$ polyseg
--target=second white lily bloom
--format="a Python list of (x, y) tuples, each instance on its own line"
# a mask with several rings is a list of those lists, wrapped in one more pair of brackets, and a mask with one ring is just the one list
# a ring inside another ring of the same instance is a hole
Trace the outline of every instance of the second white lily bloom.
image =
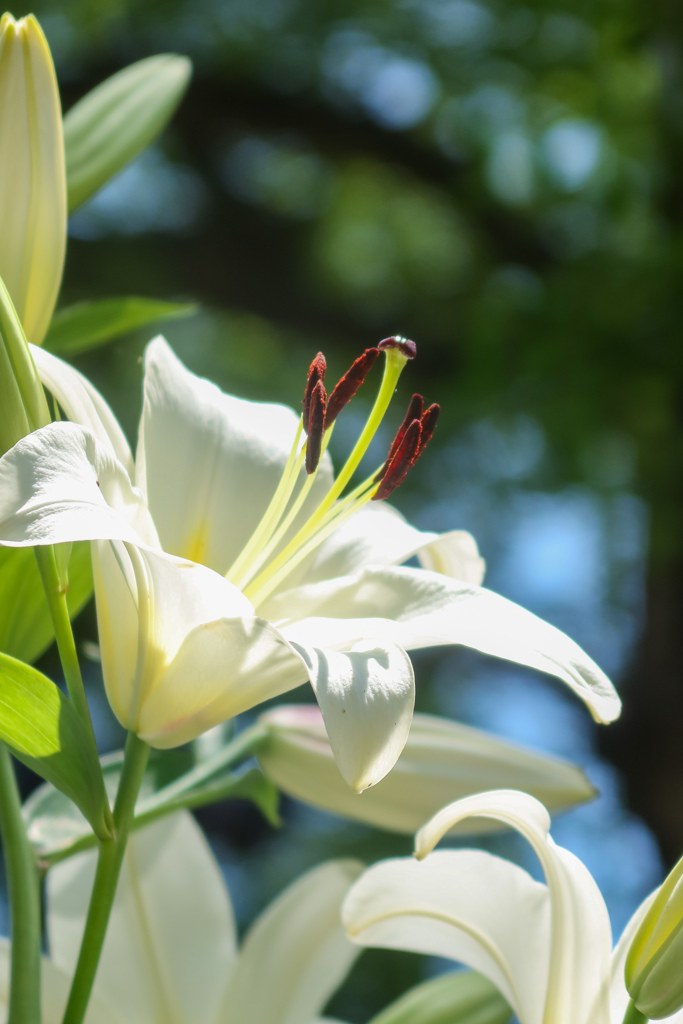
[[(311, 1024), (348, 972), (360, 951), (345, 937), (339, 914), (343, 898), (363, 867), (357, 861), (333, 860), (304, 874), (263, 911), (238, 947), (232, 904), (219, 867), (201, 831), (187, 812), (180, 812), (135, 833), (130, 837), (86, 1024)], [(51, 956), (43, 964), (44, 1024), (59, 1024), (78, 954), (95, 870), (96, 854), (89, 851), (50, 869), (47, 885), (47, 930)], [(0, 937), (0, 1013), (7, 1004), (8, 941)]]
[[(465, 798), (442, 809), (416, 835), (416, 859), (404, 858), (381, 862), (368, 870), (355, 884), (345, 902), (343, 914), (349, 937), (361, 945), (395, 948), (450, 958), (472, 967), (494, 981), (522, 1024), (620, 1024), (630, 1000), (624, 982), (624, 964), (633, 935), (653, 896), (647, 898), (633, 916), (613, 953), (610, 924), (605, 903), (593, 878), (579, 859), (554, 843), (549, 833), (550, 818), (544, 806), (528, 794), (502, 789)], [(470, 817), (491, 819), (514, 828), (530, 843), (542, 866), (546, 884), (534, 881), (526, 871), (509, 861), (478, 850), (431, 851), (446, 833)], [(683, 1010), (666, 1019), (683, 1022)]]
[[(377, 783), (393, 766), (408, 736), (414, 703), (413, 671), (406, 650), (435, 645), (459, 643), (554, 674), (581, 696), (597, 720), (607, 722), (618, 716), (621, 704), (611, 684), (592, 660), (563, 633), (516, 605), (478, 586), (484, 569), (471, 536), (458, 532), (440, 536), (416, 530), (384, 502), (367, 505), (310, 549), (278, 583), (248, 597), (224, 576), (237, 562), (290, 464), (300, 417), (285, 406), (239, 400), (188, 372), (161, 338), (147, 348), (143, 411), (136, 459), (106, 402), (78, 372), (44, 351), (33, 351), (41, 378), (73, 422), (52, 424), (22, 440), (0, 460), (0, 543), (23, 546), (93, 539), (96, 593), (105, 682), (110, 702), (121, 723), (157, 748), (184, 743), (215, 724), (310, 680), (342, 775), (357, 792)], [(331, 462), (324, 456), (291, 529), (312, 517), (332, 485)], [(446, 571), (404, 567), (399, 564), (417, 553), (425, 565)], [(307, 477), (294, 472), (300, 494)]]

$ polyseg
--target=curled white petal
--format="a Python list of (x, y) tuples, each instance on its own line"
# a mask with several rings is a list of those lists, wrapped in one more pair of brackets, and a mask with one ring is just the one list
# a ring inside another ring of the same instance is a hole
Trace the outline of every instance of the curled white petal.
[(567, 850), (556, 846), (549, 835), (550, 819), (546, 809), (531, 796), (517, 791), (499, 790), (468, 797), (443, 809), (420, 830), (416, 837), (416, 856), (425, 857), (443, 835), (461, 820), (470, 816), (491, 817), (519, 831), (528, 841), (541, 862), (550, 894), (551, 906), (551, 950), (546, 1001), (547, 1019), (564, 1023), (609, 1024), (609, 959), (611, 947), (611, 930), (605, 904), (594, 880), (583, 864)]
[(410, 660), (403, 649), (397, 645), (367, 640), (356, 643), (351, 650), (342, 652), (293, 645), (303, 658), (321, 711), (338, 768), (352, 789), (359, 793), (380, 781), (393, 767), (407, 740), (413, 713), (415, 694), (414, 674)]
[(31, 352), (41, 381), (59, 402), (68, 420), (87, 428), (102, 443), (111, 447), (114, 455), (134, 480), (134, 462), (130, 448), (123, 432), (110, 407), (94, 386), (72, 366), (44, 349), (31, 345)]
[(566, 634), (516, 604), (488, 590), (450, 579), (438, 573), (404, 567), (390, 567), (367, 569), (352, 576), (296, 587), (265, 602), (259, 611), (278, 624), (288, 639), (301, 644), (316, 643), (329, 648), (343, 649), (367, 635), (400, 644), (408, 650), (429, 646), (459, 644), (552, 674), (567, 684), (587, 705), (596, 720), (609, 723), (620, 714), (621, 702), (612, 684), (594, 661)]
[[(410, 858), (383, 861), (366, 871), (352, 888), (342, 910), (348, 936), (359, 944), (408, 950), (457, 960), (486, 975), (500, 990), (523, 1024), (542, 1024), (547, 983), (551, 927), (549, 890), (513, 863), (480, 851), (463, 850), (459, 851), (439, 851), (420, 863)], [(570, 1017), (553, 1019), (563, 1023)]]
[(99, 539), (113, 539), (138, 543), (156, 544), (156, 533), (141, 495), (131, 484), (129, 476), (109, 447), (102, 444), (86, 429), (71, 423), (60, 422), (51, 424), (23, 438), (0, 459), (0, 542), (10, 546), (27, 546)]

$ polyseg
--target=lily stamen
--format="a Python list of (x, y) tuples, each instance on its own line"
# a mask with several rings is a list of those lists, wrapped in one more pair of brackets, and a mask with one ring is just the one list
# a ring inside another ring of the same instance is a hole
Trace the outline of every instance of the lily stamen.
[(309, 422), (311, 402), (314, 390), (319, 383), (323, 385), (323, 394), (324, 392), (324, 381), (326, 373), (326, 361), (322, 352), (319, 352), (313, 360), (309, 368), (306, 387), (302, 404), (303, 406), (303, 428), (308, 436), (309, 430)]
[[(324, 354), (318, 353), (310, 365), (303, 402), (302, 428), (308, 435), (303, 449), (308, 477), (291, 505), (302, 460), (301, 452), (293, 463), (290, 456), (286, 485), (281, 479), (277, 504), (272, 502), (244, 552), (227, 575), (254, 602), (263, 600), (297, 564), (353, 513), (373, 498), (386, 496), (398, 486), (419, 454), (422, 435), (423, 399), (414, 394), (406, 417), (393, 442), (386, 463), (342, 499), (342, 494), (366, 453), (392, 398), (402, 369), (416, 354), (416, 343), (400, 337), (392, 337), (365, 351), (342, 377), (328, 399), (324, 384), (327, 366)], [(337, 416), (361, 386), (381, 350), (386, 356), (383, 379), (368, 420), (339, 475), (313, 513), (273, 559), (268, 561), (286, 537), (310, 492)], [(433, 412), (426, 423), (431, 437)]]
[(414, 419), (407, 428), (392, 458), (387, 461), (385, 470), (379, 483), (377, 491), (373, 496), (373, 500), (385, 500), (403, 482), (409, 470), (414, 463), (420, 446), (421, 428), (420, 420)]
[(359, 389), (380, 353), (379, 348), (368, 348), (361, 356), (357, 358), (347, 372), (341, 378), (331, 393), (327, 406), (325, 424), (328, 429), (342, 410), (351, 400)]
[(306, 459), (306, 471), (309, 475), (315, 472), (318, 467), (322, 452), (322, 442), (326, 424), (326, 407), (327, 403), (325, 390), (322, 380), (318, 380), (312, 391), (308, 407), (307, 426)]

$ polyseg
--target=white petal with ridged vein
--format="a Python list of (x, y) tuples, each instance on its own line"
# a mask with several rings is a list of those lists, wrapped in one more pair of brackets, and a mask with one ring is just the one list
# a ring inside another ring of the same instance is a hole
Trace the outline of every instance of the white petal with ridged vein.
[(397, 643), (409, 650), (433, 645), (460, 644), (552, 674), (562, 680), (586, 703), (597, 721), (608, 722), (618, 717), (622, 705), (607, 676), (578, 645), (558, 629), (510, 601), (490, 591), (450, 579), (438, 573), (404, 567), (389, 567), (381, 569), (368, 569), (353, 576), (295, 588), (270, 599), (258, 608), (259, 613), (276, 622), (288, 640), (302, 644), (314, 643), (332, 649), (346, 649), (357, 640), (370, 636)]
[[(163, 819), (129, 836), (128, 846), (96, 980), (96, 995), (115, 1007), (128, 1024), (146, 1024), (161, 1020), (173, 1024), (215, 1024), (230, 971), (236, 960), (236, 937), (232, 910), (221, 872), (202, 833), (186, 812)], [(66, 970), (72, 970), (78, 953), (96, 861), (95, 851), (78, 855), (52, 868), (48, 876), (48, 933), (53, 959)]]
[[(463, 530), (441, 535), (416, 529), (396, 510), (384, 502), (370, 502), (357, 512), (323, 542), (306, 564), (305, 575), (306, 584), (352, 574), (365, 567), (398, 564), (418, 554), (425, 567), (478, 585), (483, 578), (484, 564), (478, 553), (475, 540)], [(293, 584), (284, 582), (288, 589)]]
[(0, 459), (0, 542), (12, 546), (27, 546), (99, 539), (117, 539), (136, 543), (157, 544), (156, 532), (140, 494), (131, 484), (127, 473), (109, 448), (99, 442), (89, 431), (75, 424), (60, 422), (46, 426), (22, 439)]
[(351, 890), (342, 910), (348, 936), (358, 944), (408, 950), (454, 959), (482, 972), (499, 988), (523, 1024), (541, 1024), (547, 984), (550, 930), (550, 902), (547, 888), (536, 882), (518, 866), (480, 850), (438, 851), (421, 863), (409, 857), (384, 861), (367, 870)]
[(609, 987), (611, 930), (606, 908), (596, 883), (581, 861), (565, 849), (556, 846), (549, 834), (550, 819), (546, 809), (533, 797), (515, 790), (499, 790), (468, 797), (444, 808), (419, 831), (416, 837), (416, 856), (425, 857), (444, 834), (460, 821), (470, 816), (490, 818), (504, 823), (520, 832), (533, 848), (541, 863), (548, 887), (551, 904), (550, 960), (545, 1011), (545, 1019), (556, 1024), (609, 1024)]
[(359, 793), (378, 782), (391, 770), (405, 745), (412, 720), (415, 696), (414, 674), (410, 660), (404, 651), (397, 645), (368, 640), (357, 642), (350, 651), (339, 652), (295, 645), (308, 667), (309, 677), (324, 719), (331, 747), (340, 772), (352, 789)]
[(222, 1014), (218, 1019), (243, 1024), (308, 1024), (322, 1009), (348, 972), (359, 951), (345, 936), (341, 921), (341, 906), (349, 888), (363, 869), (363, 864), (350, 860), (329, 862), (307, 873), (287, 889), (258, 919), (246, 936), (231, 976)]
[[(245, 401), (222, 393), (215, 385), (188, 372), (163, 339), (158, 337), (146, 349), (144, 403), (137, 452), (137, 485), (145, 492), (164, 549), (206, 564), (225, 574), (255, 529), (278, 484), (297, 431), (298, 415), (283, 405)], [(331, 483), (331, 462), (325, 457), (305, 509), (316, 505)], [(306, 478), (302, 470), (300, 483)]]
[(130, 448), (121, 428), (108, 404), (93, 385), (72, 366), (49, 352), (37, 346), (31, 346), (31, 352), (41, 381), (57, 400), (69, 420), (89, 429), (101, 443), (110, 445), (116, 457), (125, 468), (132, 480), (134, 476), (134, 462)]

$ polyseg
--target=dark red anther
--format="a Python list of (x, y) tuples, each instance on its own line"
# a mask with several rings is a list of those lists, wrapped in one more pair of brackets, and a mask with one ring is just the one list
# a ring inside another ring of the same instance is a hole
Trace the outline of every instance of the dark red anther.
[(316, 471), (320, 460), (323, 435), (325, 430), (326, 406), (326, 393), (322, 380), (318, 380), (312, 391), (309, 406), (305, 463), (308, 475)]
[(325, 427), (329, 428), (345, 405), (352, 399), (364, 381), (379, 354), (379, 348), (369, 348), (355, 360), (349, 369), (339, 381), (333, 390), (328, 401)]
[(303, 402), (303, 427), (306, 433), (309, 434), (309, 422), (311, 398), (315, 387), (318, 382), (324, 383), (326, 368), (326, 359), (320, 351), (313, 360), (309, 368), (306, 387)]
[(399, 336), (392, 336), (379, 342), (378, 347), (380, 351), (384, 351), (388, 349), (399, 349), (406, 358), (411, 360), (416, 357), (416, 343), (409, 339)]
[(420, 458), (427, 444), (433, 436), (440, 412), (440, 406), (435, 403), (427, 408), (421, 418), (421, 430), (420, 443), (416, 454), (415, 461)]
[(387, 465), (391, 462), (399, 447), (410, 424), (415, 420), (420, 421), (423, 413), (423, 400), (422, 396), (418, 394), (414, 394), (411, 399), (406, 415), (391, 444), (387, 458)]
[(414, 463), (420, 443), (421, 431), (420, 420), (414, 419), (407, 428), (400, 444), (393, 457), (388, 463), (377, 491), (371, 500), (384, 500), (403, 482), (409, 470)]

